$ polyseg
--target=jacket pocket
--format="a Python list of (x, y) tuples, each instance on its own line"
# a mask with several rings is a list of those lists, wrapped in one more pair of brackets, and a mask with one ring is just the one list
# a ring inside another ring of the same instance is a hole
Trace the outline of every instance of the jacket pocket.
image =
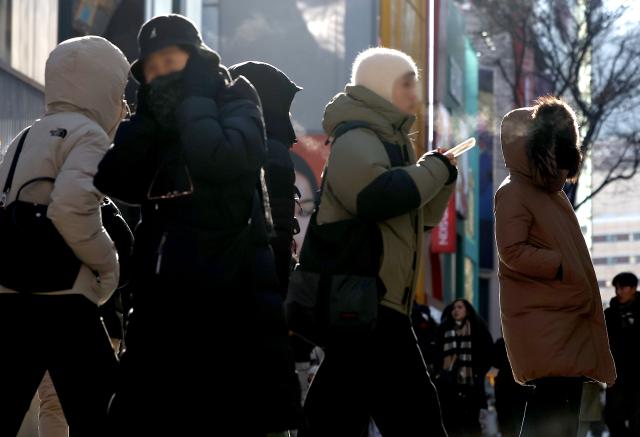
[(558, 289), (561, 301), (561, 309), (570, 309), (580, 311), (588, 311), (592, 308), (593, 300), (589, 284), (583, 272), (578, 268), (567, 262), (566, 256), (562, 264), (563, 273), (560, 280), (553, 281), (553, 286)]

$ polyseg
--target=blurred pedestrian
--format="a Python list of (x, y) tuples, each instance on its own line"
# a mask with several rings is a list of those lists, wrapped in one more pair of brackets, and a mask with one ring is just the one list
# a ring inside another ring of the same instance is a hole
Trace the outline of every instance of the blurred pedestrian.
[(504, 337), (516, 382), (536, 386), (533, 395), (527, 403), (522, 436), (575, 436), (577, 431), (583, 381), (587, 379), (613, 384), (617, 376), (609, 347), (598, 285), (588, 249), (573, 208), (562, 189), (567, 179), (577, 177), (581, 163), (577, 122), (574, 111), (564, 102), (552, 97), (542, 97), (533, 107), (516, 109), (503, 118), (501, 130), (502, 151), (509, 174), (495, 195), (496, 238), (500, 262), (499, 269), (501, 314)]
[[(330, 321), (325, 358), (312, 382), (305, 404), (306, 428), (299, 436), (359, 436), (366, 431), (372, 417), (383, 435), (394, 436), (422, 435), (439, 436), (446, 435), (442, 424), (438, 399), (412, 330), (410, 315), (414, 299), (424, 226), (438, 224), (454, 189), (457, 173), (455, 160), (435, 150), (417, 159), (409, 135), (418, 107), (418, 68), (409, 56), (397, 50), (374, 48), (361, 53), (354, 62), (351, 83), (326, 106), (323, 124), (333, 143), (324, 178), (319, 207), (311, 218), (300, 257), (300, 266), (308, 262), (336, 267), (334, 296), (337, 300), (326, 315)], [(333, 242), (333, 250), (317, 252), (320, 235)], [(356, 308), (349, 306), (349, 296), (362, 296)], [(345, 231), (345, 240), (333, 232)], [(369, 317), (375, 318), (375, 326)]]
[(418, 343), (428, 369), (432, 375), (436, 367), (437, 358), (439, 355), (437, 347), (437, 337), (439, 325), (431, 315), (431, 311), (428, 305), (423, 305), (415, 303), (412, 310), (412, 325), (416, 335)]
[[(232, 81), (218, 54), (203, 44), (200, 33), (191, 21), (178, 15), (157, 16), (143, 25), (139, 34), (140, 58), (131, 65), (131, 74), (140, 84), (135, 115), (118, 130), (113, 146), (100, 164), (94, 182), (98, 188), (114, 198), (142, 207), (142, 217), (136, 232), (132, 278), (134, 300), (125, 340), (126, 350), (121, 357), (122, 379), (110, 411), (122, 435), (176, 434), (183, 435), (209, 433), (213, 425), (218, 433), (237, 432), (243, 435), (264, 435), (269, 431), (282, 431), (297, 427), (299, 399), (287, 396), (298, 391), (274, 262), (268, 239), (268, 201), (260, 175), (267, 156), (262, 112), (255, 89), (243, 76)], [(281, 365), (264, 367), (262, 376), (277, 393), (245, 376), (253, 372), (257, 355)], [(280, 406), (279, 415), (271, 414), (271, 398), (285, 399), (289, 404)], [(285, 340), (264, 343), (266, 337)]]
[[(122, 52), (103, 38), (93, 36), (68, 40), (60, 44), (50, 53), (45, 70), (45, 92), (46, 114), (12, 142), (0, 168), (0, 181), (6, 181), (0, 230), (5, 234), (3, 250), (20, 260), (23, 248), (27, 248), (29, 261), (8, 271), (4, 257), (0, 276), (0, 340), (7, 353), (0, 361), (0, 436), (11, 436), (16, 434), (36, 390), (47, 370), (58, 392), (66, 420), (76, 436), (100, 436), (108, 434), (106, 410), (113, 391), (117, 362), (100, 318), (99, 306), (109, 299), (118, 284), (119, 268), (116, 250), (101, 221), (100, 205), (103, 197), (93, 184), (93, 176), (126, 111), (126, 103), (122, 98), (127, 79), (128, 64)], [(8, 228), (12, 223), (22, 226), (48, 241), (34, 241), (37, 247), (28, 247), (32, 240), (17, 242), (19, 246), (9, 248)], [(48, 253), (49, 257), (43, 260), (39, 253)], [(11, 211), (11, 221), (6, 220), (7, 211)], [(45, 252), (54, 248), (56, 253)]]
[[(267, 138), (267, 151), (264, 174), (273, 226), (269, 241), (274, 257), (279, 291), (283, 300), (286, 296), (291, 268), (295, 216), (295, 181), (294, 166), (290, 156), (290, 150), (296, 141), (290, 113), (291, 105), (295, 96), (301, 89), (283, 72), (268, 63), (250, 61), (234, 65), (228, 69), (233, 79), (242, 77), (250, 81), (255, 88), (260, 100)], [(263, 385), (258, 390), (269, 394), (269, 402), (262, 403), (263, 414), (273, 420), (282, 415), (285, 422), (291, 422), (286, 417), (296, 410), (292, 406), (301, 404), (301, 392), (296, 374), (290, 370), (292, 356), (289, 352), (296, 345), (281, 331), (274, 333), (269, 330), (256, 329), (256, 352), (261, 358), (263, 371), (272, 377), (260, 379), (256, 384)], [(294, 379), (290, 384), (282, 384), (287, 378)], [(273, 353), (279, 349), (284, 349), (287, 353)]]
[(521, 385), (516, 382), (513, 376), (512, 369), (507, 354), (505, 342), (503, 338), (499, 338), (494, 344), (493, 367), (498, 370), (495, 379), (495, 405), (498, 416), (498, 420), (501, 436), (506, 437), (518, 437), (522, 426), (527, 398), (530, 393), (530, 388)]
[(471, 304), (463, 299), (457, 299), (443, 310), (442, 322), (438, 334), (438, 349), (439, 357), (436, 370), (436, 384), (440, 398), (445, 426), (450, 436), (481, 436), (480, 409), (487, 408), (486, 395), (484, 387), (485, 375), (491, 366), (493, 347), (493, 341), (484, 321), (479, 317)]
[(273, 221), (273, 235), (269, 242), (274, 251), (281, 296), (285, 298), (288, 285), (293, 245), (295, 204), (295, 173), (290, 151), (296, 141), (296, 135), (291, 120), (291, 105), (295, 96), (302, 88), (296, 85), (286, 74), (270, 64), (261, 62), (249, 61), (229, 67), (229, 72), (233, 78), (244, 77), (255, 87), (260, 99), (267, 137), (267, 156), (265, 166), (265, 177)]
[(611, 299), (609, 308), (605, 309), (605, 315), (611, 349), (614, 359), (618, 376), (616, 384), (608, 388), (606, 397), (605, 418), (611, 437), (640, 436), (640, 348), (638, 347), (640, 340), (640, 295), (637, 290), (639, 280), (635, 274), (628, 272), (624, 272), (615, 276), (612, 283), (616, 291), (616, 296)]

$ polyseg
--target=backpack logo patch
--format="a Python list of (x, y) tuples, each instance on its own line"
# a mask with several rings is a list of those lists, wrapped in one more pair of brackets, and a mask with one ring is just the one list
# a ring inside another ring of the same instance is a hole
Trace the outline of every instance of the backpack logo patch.
[(50, 132), (51, 136), (56, 136), (64, 139), (67, 135), (67, 130), (63, 128), (57, 128), (59, 129), (51, 130)]

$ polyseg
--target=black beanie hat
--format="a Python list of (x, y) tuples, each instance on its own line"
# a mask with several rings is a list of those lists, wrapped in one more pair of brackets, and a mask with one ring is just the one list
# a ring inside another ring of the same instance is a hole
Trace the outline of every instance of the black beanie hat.
[(140, 52), (139, 58), (131, 64), (131, 75), (140, 83), (144, 83), (143, 67), (144, 61), (148, 56), (157, 51), (173, 45), (191, 47), (197, 50), (203, 50), (212, 53), (219, 57), (214, 51), (203, 43), (200, 33), (193, 22), (184, 16), (177, 14), (171, 14), (153, 17), (142, 26), (138, 35), (138, 44)]

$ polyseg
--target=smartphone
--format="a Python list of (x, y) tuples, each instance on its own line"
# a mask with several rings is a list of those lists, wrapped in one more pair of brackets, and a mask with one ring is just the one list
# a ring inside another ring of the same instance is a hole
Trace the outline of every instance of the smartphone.
[(458, 157), (464, 153), (476, 146), (476, 141), (474, 137), (471, 137), (448, 150), (443, 154), (448, 155), (453, 155), (454, 157)]

